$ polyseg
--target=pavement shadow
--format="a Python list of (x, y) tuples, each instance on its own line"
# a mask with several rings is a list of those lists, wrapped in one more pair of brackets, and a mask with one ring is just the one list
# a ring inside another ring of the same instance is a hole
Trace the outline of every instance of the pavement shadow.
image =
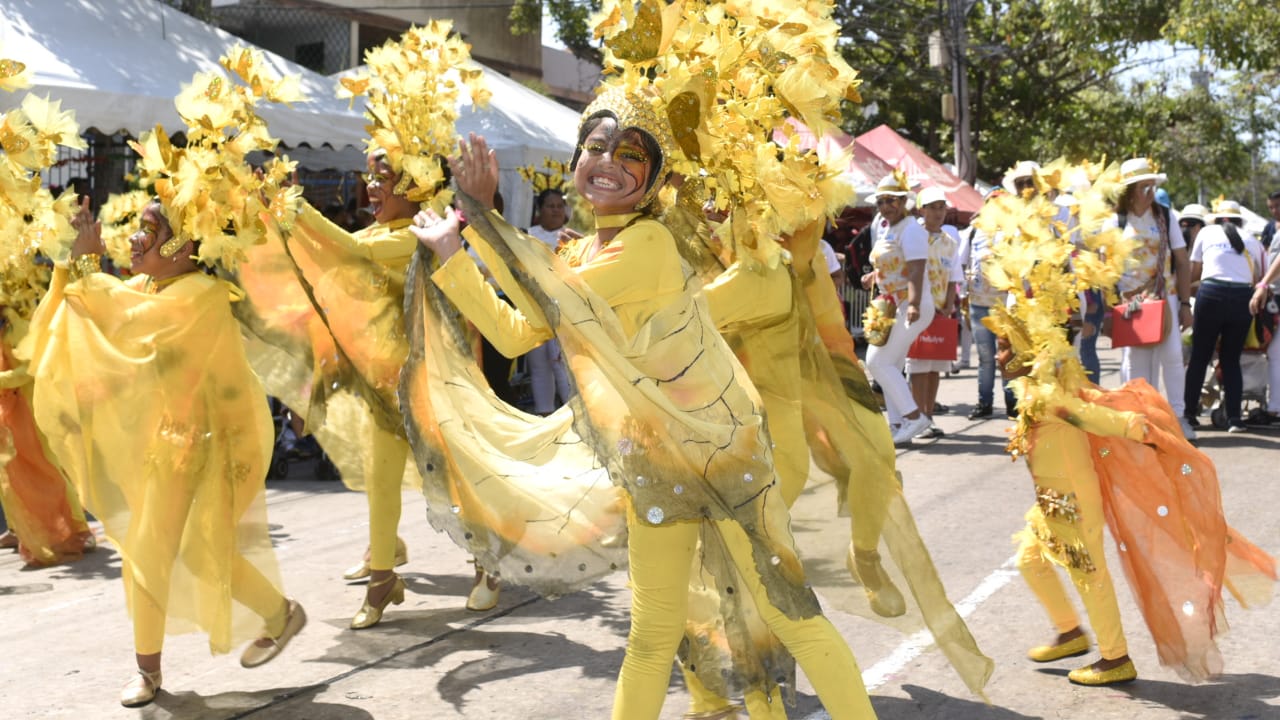
[(316, 702), (316, 696), (328, 688), (327, 684), (292, 688), (279, 688), (255, 692), (231, 692), (205, 696), (192, 692), (171, 693), (161, 690), (154, 702), (140, 710), (140, 716), (149, 720), (167, 720), (171, 718), (185, 720), (238, 720), (242, 718), (292, 717), (310, 720), (372, 720), (374, 716), (365, 710), (348, 705)]
[(94, 580), (117, 580), (122, 576), (120, 557), (111, 544), (99, 535), (99, 545), (94, 551), (83, 555), (79, 560), (40, 569), (37, 571), (48, 571), (51, 580), (69, 579)]
[(571, 668), (579, 677), (607, 680), (614, 679), (622, 663), (625, 650), (620, 647), (602, 650), (574, 641), (560, 633), (536, 633), (478, 630), (453, 637), (446, 643), (435, 643), (397, 658), (408, 667), (443, 667), (442, 663), (452, 653), (488, 653), (485, 657), (465, 661), (444, 674), (437, 684), (439, 695), (461, 714), (465, 714), (466, 700), (470, 693), (482, 690), (487, 685), (535, 674)]
[(1041, 716), (1026, 715), (1004, 708), (985, 704), (981, 701), (953, 697), (931, 689), (909, 684), (900, 688), (911, 697), (907, 698), (871, 696), (872, 704), (880, 720), (1042, 720)]
[(1245, 719), (1254, 718), (1259, 719), (1276, 717), (1277, 707), (1266, 700), (1280, 698), (1280, 677), (1251, 673), (1218, 676), (1206, 684), (1193, 684), (1140, 679), (1136, 682), (1117, 688), (1135, 699), (1164, 706), (1182, 714), (1187, 720), (1229, 717)]

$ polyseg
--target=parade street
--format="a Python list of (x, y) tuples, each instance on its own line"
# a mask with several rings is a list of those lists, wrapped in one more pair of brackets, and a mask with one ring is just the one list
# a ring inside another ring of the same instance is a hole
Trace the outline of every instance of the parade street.
[[(160, 719), (296, 718), (309, 720), (492, 719), (608, 718), (628, 628), (629, 596), (624, 572), (577, 594), (551, 602), (509, 585), (493, 612), (475, 613), (462, 608), (473, 574), (464, 551), (427, 525), (421, 496), (406, 492), (400, 531), (409, 547), (409, 563), (399, 569), (409, 586), (405, 604), (390, 607), (380, 626), (359, 632), (347, 629), (365, 590), (340, 580), (342, 570), (360, 558), (368, 538), (365, 498), (335, 483), (311, 479), (309, 463), (298, 463), (287, 480), (268, 482), (269, 517), (287, 592), (305, 605), (310, 623), (279, 658), (259, 670), (242, 670), (233, 655), (210, 657), (203, 634), (170, 637), (165, 647), (164, 688), (152, 705), (135, 711), (120, 707), (117, 693), (135, 667), (118, 557), (107, 542), (79, 563), (26, 571), (17, 553), (0, 554), (1, 663), (0, 704), (7, 718)], [(965, 420), (976, 393), (974, 369), (942, 380), (940, 397), (953, 411), (937, 420), (948, 436), (898, 451), (907, 497), (951, 597), (996, 668), (987, 688), (987, 702), (967, 690), (927, 638), (835, 611), (829, 613), (857, 656), (876, 711), (882, 720), (975, 719), (1164, 720), (1196, 718), (1255, 720), (1280, 717), (1280, 605), (1246, 611), (1226, 592), (1227, 627), (1220, 638), (1224, 673), (1209, 684), (1192, 685), (1160, 666), (1109, 539), (1109, 555), (1138, 682), (1103, 688), (1073, 687), (1066, 671), (1092, 661), (1097, 653), (1039, 666), (1025, 659), (1026, 649), (1050, 640), (1053, 628), (1014, 567), (1012, 539), (1034, 497), (1027, 468), (1004, 453), (1006, 422), (997, 393), (996, 418)], [(1280, 512), (1276, 511), (1280, 426), (1231, 435), (1211, 428), (1204, 417), (1199, 446), (1217, 463), (1227, 521), (1268, 552), (1280, 552)], [(807, 523), (833, 522), (834, 484), (811, 483), (793, 513), (802, 554)], [(787, 709), (790, 718), (827, 718), (808, 684), (801, 679), (797, 707)], [(676, 673), (662, 718), (676, 720), (688, 710), (688, 697)], [(1105, 351), (1104, 386), (1115, 387), (1119, 352)]]

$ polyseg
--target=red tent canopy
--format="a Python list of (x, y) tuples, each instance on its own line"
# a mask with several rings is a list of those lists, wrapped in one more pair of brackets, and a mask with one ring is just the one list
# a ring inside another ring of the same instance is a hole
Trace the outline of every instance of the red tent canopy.
[(947, 197), (948, 201), (965, 220), (981, 209), (982, 199), (980, 193), (932, 158), (916, 145), (902, 137), (888, 125), (882, 125), (855, 138), (855, 160), (861, 151), (867, 155), (877, 158), (890, 167), (881, 175), (872, 179), (873, 183), (895, 168), (904, 172), (916, 190), (931, 186), (941, 187)]

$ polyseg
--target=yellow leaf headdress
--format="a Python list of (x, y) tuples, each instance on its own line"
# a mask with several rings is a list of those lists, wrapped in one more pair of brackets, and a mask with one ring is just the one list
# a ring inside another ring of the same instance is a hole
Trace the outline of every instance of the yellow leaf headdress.
[(555, 160), (549, 157), (544, 157), (542, 169), (530, 165), (517, 167), (517, 170), (521, 177), (532, 185), (535, 195), (549, 189), (553, 189), (565, 192), (568, 188), (568, 179), (571, 174), (568, 163)]
[(237, 46), (219, 60), (230, 75), (221, 72), (197, 73), (176, 98), (177, 111), (186, 124), (187, 146), (179, 148), (171, 145), (166, 131), (160, 125), (129, 144), (140, 156), (138, 172), (141, 185), (154, 187), (174, 236), (159, 249), (162, 256), (171, 257), (189, 241), (199, 242), (198, 260), (208, 265), (219, 264), (234, 271), (248, 246), (265, 241), (266, 228), (260, 216), (264, 211), (284, 226), (291, 224), (302, 189), (289, 183), (296, 164), (283, 157), (268, 162), (260, 176), (246, 162), (246, 154), (255, 151), (274, 152), (278, 141), (270, 136), (266, 122), (255, 113), (260, 100), (287, 103), (303, 99), (297, 90), (297, 78), (274, 79), (265, 74), (260, 51)]
[(152, 200), (152, 195), (142, 190), (133, 190), (122, 194), (111, 194), (99, 210), (98, 216), (102, 229), (102, 238), (108, 254), (117, 267), (128, 268), (130, 263), (130, 250), (129, 237), (136, 231), (142, 213)]
[[(58, 260), (64, 259), (75, 233), (69, 221), (76, 211), (76, 194), (68, 190), (55, 199), (50, 191), (42, 186), (41, 173), (52, 165), (56, 158), (58, 146), (84, 148), (73, 113), (61, 111), (60, 102), (27, 94), (18, 107), (0, 114), (0, 306), (6, 307), (10, 318), (27, 318), (47, 286), (48, 268), (34, 262), (39, 253)], [(0, 59), (0, 88), (10, 91), (29, 85), (29, 73), (21, 62)]]
[[(681, 0), (668, 4), (655, 0), (608, 0), (594, 21), (596, 36), (605, 39), (606, 65), (613, 65), (610, 84), (633, 90), (641, 86), (654, 87), (658, 112), (669, 119), (678, 150), (669, 167), (686, 178), (681, 192), (700, 204), (697, 193), (714, 194), (718, 208), (732, 210), (721, 236), (768, 265), (778, 262), (777, 238), (841, 209), (852, 200), (852, 188), (839, 179), (847, 164), (847, 157), (819, 158), (816, 153), (803, 151), (785, 119), (794, 116), (820, 137), (840, 120), (840, 99), (858, 101), (856, 73), (846, 64), (836, 46), (839, 28), (832, 20), (830, 3), (768, 0)], [(779, 127), (788, 139), (780, 146), (771, 140)]]
[[(1079, 310), (1079, 294), (1085, 290), (1103, 289), (1114, 303), (1114, 287), (1123, 272), (1131, 250), (1116, 227), (1103, 231), (1104, 222), (1112, 213), (1109, 176), (1105, 171), (1090, 188), (1076, 188), (1077, 212), (1069, 221), (1061, 207), (1043, 195), (1026, 198), (1000, 193), (987, 201), (973, 224), (992, 240), (992, 255), (983, 265), (984, 275), (993, 288), (1008, 292), (1010, 305), (994, 307), (984, 323), (999, 336), (1009, 339), (1014, 355), (1007, 369), (1031, 368), (1031, 374), (1013, 381), (1020, 384), (1019, 422), (1008, 448), (1015, 456), (1026, 453), (1029, 427), (1041, 418), (1057, 393), (1072, 393), (1086, 382), (1084, 372), (1066, 331), (1066, 324)], [(1086, 177), (1087, 169), (1059, 163), (1055, 168), (1060, 177)]]
[[(470, 62), (469, 45), (450, 33), (452, 24), (448, 21), (432, 21), (427, 26), (410, 28), (398, 41), (391, 41), (366, 53), (366, 63), (372, 75), (342, 78), (337, 95), (353, 101), (356, 96), (367, 96), (368, 147), (371, 152), (384, 152), (388, 163), (401, 178), (393, 191), (419, 203), (432, 200), (445, 178), (439, 159), (451, 155), (456, 147), (457, 102), (462, 86), (466, 85), (475, 106), (486, 106), (491, 93), (483, 85), (481, 70)], [(448, 193), (444, 190), (436, 202), (442, 206), (448, 202)]]

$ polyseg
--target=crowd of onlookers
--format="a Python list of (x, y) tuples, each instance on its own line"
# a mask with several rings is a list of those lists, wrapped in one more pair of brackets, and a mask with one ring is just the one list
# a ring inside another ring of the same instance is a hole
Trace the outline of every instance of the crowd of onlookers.
[[(1165, 326), (1158, 340), (1122, 347), (1120, 383), (1140, 378), (1162, 390), (1181, 422), (1184, 435), (1193, 441), (1207, 420), (1233, 434), (1280, 420), (1280, 334), (1274, 332), (1279, 315), (1273, 293), (1280, 293), (1280, 242), (1274, 241), (1280, 214), (1280, 190), (1268, 196), (1269, 221), (1258, 237), (1246, 228), (1244, 209), (1236, 201), (1220, 199), (1210, 208), (1194, 202), (1176, 211), (1162, 185), (1166, 178), (1147, 158), (1134, 158), (1120, 165), (1122, 189), (1107, 227), (1119, 229), (1133, 252), (1117, 288), (1120, 310), (1108, 306), (1103, 288), (1083, 295), (1075, 340), (1082, 365), (1092, 381), (1101, 382), (1097, 340), (1111, 332), (1112, 318), (1155, 306), (1163, 307)], [(830, 270), (850, 302), (850, 323), (869, 340), (865, 363), (882, 396), (897, 445), (943, 436), (932, 417), (950, 411), (936, 400), (940, 375), (969, 368), (976, 348), (977, 396), (967, 418), (978, 420), (996, 415), (996, 337), (981, 323), (993, 307), (1006, 301), (984, 278), (983, 265), (1002, 238), (971, 226), (960, 229), (943, 221), (954, 213), (945, 194), (933, 186), (914, 193), (903, 175), (894, 174), (881, 181), (874, 194), (875, 217), (857, 232), (835, 227), (827, 249)], [(994, 193), (1008, 193), (1029, 199), (1043, 191), (1038, 164), (1025, 160), (1009, 170)], [(1051, 189), (1044, 192), (1069, 215), (1070, 196)], [(1017, 400), (1004, 387), (1003, 412), (1015, 417)], [(872, 327), (863, 328), (862, 309), (873, 296)], [(951, 343), (945, 360), (929, 348), (946, 340)]]

